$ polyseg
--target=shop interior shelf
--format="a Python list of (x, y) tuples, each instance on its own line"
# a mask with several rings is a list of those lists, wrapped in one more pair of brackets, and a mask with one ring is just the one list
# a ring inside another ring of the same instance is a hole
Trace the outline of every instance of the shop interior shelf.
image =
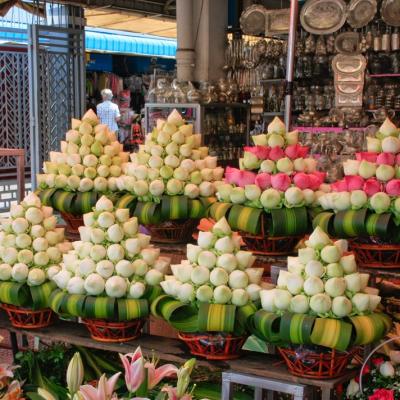
[(299, 126), (293, 126), (292, 129), (296, 129), (300, 132), (306, 132), (318, 134), (321, 133), (341, 133), (347, 130), (360, 131), (362, 131), (366, 128), (362, 127), (349, 127), (345, 128), (341, 127), (319, 127)]

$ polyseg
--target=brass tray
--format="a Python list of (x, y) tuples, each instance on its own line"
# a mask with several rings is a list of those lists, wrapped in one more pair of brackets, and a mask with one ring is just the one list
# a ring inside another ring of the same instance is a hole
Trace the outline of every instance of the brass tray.
[(313, 34), (320, 35), (327, 35), (337, 31), (343, 26), (346, 21), (346, 3), (342, 0), (307, 0), (301, 11), (300, 18), (301, 24), (305, 30)]
[(381, 16), (385, 23), (392, 26), (399, 27), (400, 25), (400, 1), (398, 0), (383, 0), (381, 8)]
[(265, 33), (266, 22), (267, 18), (266, 13), (266, 9), (263, 5), (255, 4), (246, 8), (242, 13), (240, 17), (240, 26), (243, 33), (249, 35), (259, 35)]
[(376, 0), (351, 0), (348, 9), (347, 21), (352, 28), (357, 29), (366, 26), (374, 17), (377, 11), (377, 4)]

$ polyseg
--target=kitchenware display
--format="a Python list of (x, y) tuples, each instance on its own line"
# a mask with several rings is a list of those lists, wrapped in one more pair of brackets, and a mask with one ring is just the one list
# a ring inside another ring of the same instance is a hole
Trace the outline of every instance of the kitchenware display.
[(243, 33), (247, 35), (254, 35), (256, 36), (265, 33), (266, 23), (267, 19), (266, 10), (264, 6), (258, 4), (254, 4), (246, 8), (242, 13), (240, 19), (240, 26)]
[(381, 16), (384, 22), (388, 25), (398, 27), (400, 26), (400, 1), (396, 0), (383, 0), (381, 8)]
[(320, 35), (327, 35), (337, 31), (343, 26), (346, 21), (346, 3), (342, 0), (307, 0), (301, 10), (300, 19), (302, 27), (308, 32)]
[(272, 36), (274, 35), (285, 34), (289, 32), (290, 22), (290, 9), (279, 9), (275, 10), (266, 10), (266, 18), (265, 35)]
[(377, 4), (376, 0), (351, 0), (348, 6), (347, 13), (347, 21), (350, 26), (355, 29), (361, 28), (365, 26), (372, 21), (377, 11)]
[(341, 32), (336, 36), (335, 43), (335, 48), (338, 53), (351, 55), (355, 54), (359, 54), (361, 52), (360, 43), (360, 36), (358, 32)]

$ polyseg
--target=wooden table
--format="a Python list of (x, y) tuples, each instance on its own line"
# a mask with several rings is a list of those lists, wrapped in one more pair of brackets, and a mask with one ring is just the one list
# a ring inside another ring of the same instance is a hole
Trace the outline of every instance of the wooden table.
[[(188, 352), (185, 346), (180, 340), (143, 334), (140, 338), (124, 343), (107, 343), (97, 342), (91, 339), (84, 325), (60, 320), (50, 327), (34, 330), (13, 328), (5, 315), (0, 313), (0, 329), (4, 329), (10, 332), (14, 353), (18, 351), (18, 347), (16, 335), (18, 333), (39, 338), (45, 341), (63, 343), (122, 353), (128, 353), (134, 351), (136, 347), (140, 345), (144, 355), (151, 357), (154, 351), (162, 360), (181, 364), (192, 357)], [(210, 361), (198, 359), (197, 364), (208, 368), (214, 371), (222, 370), (229, 371), (230, 376), (235, 377), (231, 374), (246, 374), (258, 378), (278, 381), (284, 384), (297, 384), (315, 388), (320, 388), (322, 393), (322, 400), (330, 400), (331, 393), (336, 386), (351, 379), (357, 374), (357, 370), (351, 370), (342, 377), (328, 380), (320, 380), (297, 377), (290, 374), (283, 363), (277, 356), (245, 351), (242, 357), (236, 360), (220, 361)]]

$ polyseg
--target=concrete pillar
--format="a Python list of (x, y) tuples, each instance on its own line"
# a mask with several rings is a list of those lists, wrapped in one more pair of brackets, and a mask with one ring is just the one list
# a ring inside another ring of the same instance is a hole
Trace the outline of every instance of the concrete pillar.
[(228, 20), (228, 0), (196, 0), (193, 4), (193, 22), (194, 44), (196, 59), (194, 77), (195, 81), (216, 81), (225, 75), (222, 68), (225, 63), (226, 35), (226, 31)]
[(193, 38), (194, 33), (193, 22), (193, 0), (176, 0), (176, 7), (177, 31), (177, 50), (176, 54), (177, 72), (177, 77), (179, 81), (192, 81), (194, 78), (193, 74), (195, 61), (195, 54)]

